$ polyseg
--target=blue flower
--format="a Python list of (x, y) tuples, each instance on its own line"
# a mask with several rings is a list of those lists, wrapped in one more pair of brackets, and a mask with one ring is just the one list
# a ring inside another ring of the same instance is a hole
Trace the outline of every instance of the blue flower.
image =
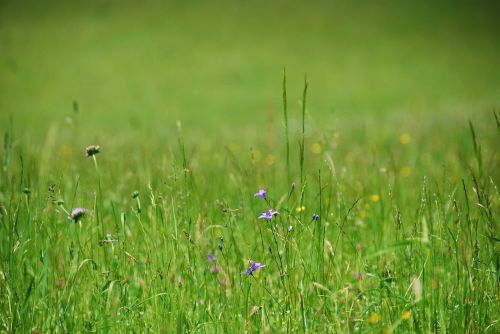
[(266, 199), (266, 191), (265, 189), (261, 189), (256, 193), (254, 195), (255, 197), (259, 197), (263, 199)]
[(212, 262), (216, 262), (217, 260), (217, 259), (214, 255), (210, 254), (207, 255), (208, 260)]
[(312, 217), (313, 220), (315, 221), (319, 220), (319, 215), (316, 213), (314, 213)]
[(252, 260), (249, 260), (249, 268), (240, 274), (251, 275), (253, 275), (253, 272), (257, 270), (266, 266), (266, 265), (256, 262)]
[(258, 218), (258, 219), (262, 219), (271, 220), (274, 215), (279, 215), (279, 212), (272, 209), (269, 210), (265, 211), (264, 210), (261, 214)]

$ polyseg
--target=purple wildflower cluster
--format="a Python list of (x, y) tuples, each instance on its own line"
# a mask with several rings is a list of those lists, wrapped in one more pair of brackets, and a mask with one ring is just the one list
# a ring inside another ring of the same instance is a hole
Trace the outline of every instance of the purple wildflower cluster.
[(256, 262), (252, 260), (249, 260), (249, 268), (240, 274), (253, 275), (253, 272), (257, 270), (266, 266), (267, 265), (265, 265), (261, 263)]
[(221, 272), (222, 268), (219, 266), (215, 264), (216, 261), (217, 263), (217, 257), (209, 253), (207, 256), (208, 261), (213, 262), (214, 264), (210, 266), (210, 269), (209, 269), (211, 273), (216, 273), (214, 274)]
[(75, 208), (68, 217), (68, 220), (72, 221), (75, 223), (76, 223), (88, 213), (88, 210), (83, 208)]
[[(253, 275), (253, 272), (257, 270), (266, 266), (267, 265), (257, 262), (256, 262), (250, 259), (249, 262), (249, 267), (244, 271), (240, 274), (251, 275)], [(272, 219), (275, 215), (279, 215), (279, 212), (273, 209), (268, 209), (270, 210), (262, 211), (261, 213), (258, 217), (258, 219), (265, 219), (268, 221), (272, 220)], [(266, 189), (261, 188), (260, 190), (253, 195), (256, 197), (258, 197), (263, 199), (267, 201), (267, 194)]]
[(266, 199), (267, 198), (267, 194), (265, 189), (259, 189), (259, 191), (253, 195), (256, 197), (259, 197), (263, 199)]
[[(68, 219), (68, 221), (73, 221), (71, 222), (77, 223), (86, 215), (89, 213), (89, 210), (79, 207), (75, 208), (69, 213), (63, 207), (63, 210), (68, 214), (69, 214)], [(100, 152), (100, 146), (98, 145), (90, 145), (85, 148), (85, 153), (87, 157), (91, 157), (96, 155)], [(61, 206), (63, 206), (64, 201), (60, 201), (62, 202), (58, 203)], [(95, 157), (94, 157), (94, 161), (95, 161)]]
[(264, 210), (258, 218), (259, 219), (265, 219), (269, 221), (274, 217), (272, 216), (279, 215), (279, 212), (272, 209), (268, 209), (270, 210), (265, 211)]

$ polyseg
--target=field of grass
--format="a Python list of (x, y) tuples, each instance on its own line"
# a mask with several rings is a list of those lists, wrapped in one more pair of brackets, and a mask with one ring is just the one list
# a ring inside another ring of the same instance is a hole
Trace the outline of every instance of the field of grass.
[[(499, 159), (500, 125), (500, 24), (496, 21), (500, 8), (495, 2), (370, 3), (304, 2), (151, 2), (145, 7), (133, 2), (0, 2), (0, 129), (4, 138), (0, 154), (0, 333), (500, 333)], [(98, 154), (85, 156), (88, 145), (100, 145)], [(277, 210), (278, 214), (259, 218), (267, 210)], [(266, 265), (251, 267), (249, 260)]]

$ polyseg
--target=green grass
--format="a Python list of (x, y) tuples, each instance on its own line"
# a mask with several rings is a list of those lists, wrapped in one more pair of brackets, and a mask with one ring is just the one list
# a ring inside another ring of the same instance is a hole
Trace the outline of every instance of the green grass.
[[(0, 4), (0, 129), (4, 135), (0, 179), (0, 332), (38, 333), (119, 332), (274, 333), (495, 333), (500, 331), (499, 256), (499, 157), (500, 49), (495, 4), (360, 4), (290, 3), (151, 4), (146, 9), (127, 1), (119, 4), (90, 2), (80, 5)], [(78, 224), (67, 220), (68, 212), (80, 206), (89, 212)], [(267, 265), (252, 276), (242, 275), (251, 259)], [(269, 222), (256, 219), (262, 211), (273, 208), (281, 213)], [(96, 159), (84, 157), (86, 145), (100, 144)], [(269, 192), (267, 201), (253, 196), (262, 186)], [(215, 264), (206, 259), (209, 252), (218, 258)]]

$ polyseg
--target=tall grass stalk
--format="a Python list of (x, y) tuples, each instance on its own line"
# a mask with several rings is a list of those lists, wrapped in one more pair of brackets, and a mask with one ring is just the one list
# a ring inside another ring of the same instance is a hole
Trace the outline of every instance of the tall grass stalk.
[(285, 132), (285, 160), (286, 166), (287, 184), (291, 184), (290, 165), (290, 156), (289, 133), (288, 111), (287, 92), (286, 69), (286, 68), (283, 69), (282, 90), (282, 100), (283, 112)]

